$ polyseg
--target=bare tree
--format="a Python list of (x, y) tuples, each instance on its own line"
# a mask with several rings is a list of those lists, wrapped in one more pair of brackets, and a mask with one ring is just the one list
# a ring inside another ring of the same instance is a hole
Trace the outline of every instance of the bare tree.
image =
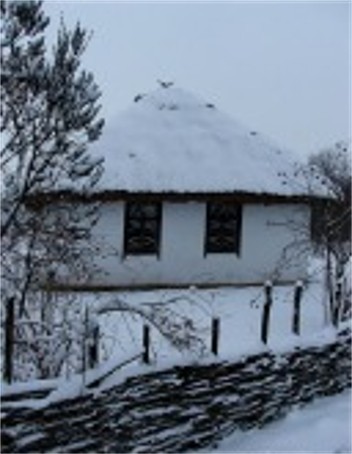
[[(351, 312), (351, 288), (346, 276), (349, 261), (351, 257), (351, 155), (350, 144), (339, 142), (334, 146), (309, 157), (308, 165), (301, 165), (296, 168), (295, 175), (302, 177), (305, 186), (310, 192), (311, 220), (310, 225), (303, 221), (295, 222), (287, 219), (286, 226), (295, 233), (305, 233), (298, 242), (297, 237), (285, 248), (277, 268), (278, 274), (283, 267), (290, 266), (290, 262), (302, 254), (307, 255), (315, 251), (321, 254), (325, 260), (324, 266), (318, 271), (325, 274), (326, 298), (324, 305), (327, 322), (338, 322), (337, 317), (343, 318)], [(310, 231), (310, 235), (306, 234)]]
[(312, 238), (317, 249), (324, 253), (326, 259), (326, 284), (331, 318), (336, 325), (338, 314), (350, 313), (351, 307), (351, 289), (345, 285), (345, 270), (351, 255), (351, 180), (352, 176), (350, 143), (338, 142), (332, 147), (311, 156), (309, 161), (312, 171), (318, 173), (322, 181), (335, 197), (324, 201), (315, 201), (312, 206)]
[(336, 258), (338, 265), (338, 273), (341, 274), (341, 267), (347, 260), (350, 254), (351, 240), (351, 180), (352, 176), (351, 167), (351, 154), (350, 145), (343, 142), (340, 142), (333, 146), (309, 157), (309, 165), (321, 176), (323, 182), (335, 197), (323, 202), (316, 201), (312, 207), (312, 237), (317, 247), (329, 248)]

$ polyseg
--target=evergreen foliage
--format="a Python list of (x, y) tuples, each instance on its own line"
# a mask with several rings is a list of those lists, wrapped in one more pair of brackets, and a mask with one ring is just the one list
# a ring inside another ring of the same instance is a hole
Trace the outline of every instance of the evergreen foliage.
[[(100, 91), (91, 73), (81, 68), (82, 58), (89, 41), (89, 34), (79, 23), (71, 30), (61, 21), (53, 49), (47, 48), (46, 37), (49, 20), (44, 11), (42, 2), (22, 0), (17, 2), (1, 1), (1, 121), (0, 126), (2, 135), (1, 154), (1, 175), (2, 179), (1, 214), (2, 310), (6, 312), (7, 302), (14, 299), (16, 310), (14, 363), (22, 363), (20, 378), (25, 378), (22, 372), (34, 367), (36, 376), (45, 377), (56, 374), (63, 356), (58, 354), (55, 297), (42, 289), (54, 280), (60, 264), (60, 270), (75, 274), (79, 278), (89, 278), (87, 254), (94, 254), (96, 246), (89, 243), (91, 227), (97, 218), (97, 207), (93, 204), (78, 207), (66, 201), (63, 196), (53, 204), (44, 197), (47, 193), (65, 193), (74, 191), (82, 196), (88, 195), (98, 182), (103, 170), (103, 160), (90, 156), (88, 146), (99, 138), (104, 122), (100, 115)], [(67, 323), (62, 315), (61, 330), (70, 329), (71, 334), (75, 332), (71, 319)], [(42, 364), (45, 351), (45, 368)], [(34, 314), (41, 314), (40, 321)], [(62, 333), (59, 338), (68, 335)]]

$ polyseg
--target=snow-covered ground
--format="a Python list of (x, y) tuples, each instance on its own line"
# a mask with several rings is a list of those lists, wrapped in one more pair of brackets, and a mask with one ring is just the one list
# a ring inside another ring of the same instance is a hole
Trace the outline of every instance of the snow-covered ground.
[[(165, 312), (172, 321), (183, 323), (182, 316), (191, 320), (196, 334), (203, 343), (203, 359), (210, 356), (211, 330), (211, 318), (218, 317), (220, 321), (219, 359), (232, 359), (268, 348), (278, 351), (289, 349), (296, 345), (309, 343), (312, 336), (326, 335), (329, 330), (325, 319), (324, 296), (320, 273), (316, 273), (319, 262), (312, 271), (310, 283), (304, 286), (301, 304), (301, 333), (299, 337), (292, 333), (294, 286), (273, 286), (273, 301), (271, 314), (268, 345), (264, 346), (260, 339), (260, 330), (265, 296), (263, 287), (225, 287), (210, 289), (160, 290), (151, 291), (117, 292), (108, 296), (104, 293), (94, 294), (94, 301), (90, 295), (83, 296), (85, 303), (102, 308), (110, 301), (123, 302), (134, 307), (150, 308), (157, 303), (160, 311)], [(124, 358), (129, 354), (133, 355), (138, 351), (142, 351), (142, 318), (134, 313), (112, 311), (99, 316), (99, 322), (102, 334), (103, 357), (108, 358), (112, 356)], [(192, 361), (200, 352), (199, 348), (191, 354), (189, 351), (178, 352), (152, 325), (151, 330), (152, 362), (159, 366)], [(114, 303), (107, 305), (114, 307)]]
[[(140, 358), (118, 369), (105, 380), (102, 386), (109, 387), (120, 382), (127, 376), (170, 367), (176, 364), (199, 363), (227, 360), (235, 361), (241, 357), (268, 349), (278, 352), (287, 351), (299, 345), (321, 344), (333, 339), (335, 335), (335, 329), (328, 324), (325, 317), (323, 284), (321, 271), (322, 265), (318, 259), (311, 264), (309, 282), (304, 285), (301, 306), (301, 336), (293, 334), (292, 329), (294, 286), (273, 286), (273, 301), (270, 322), (268, 345), (264, 345), (259, 337), (265, 296), (263, 287), (225, 287), (210, 289), (156, 290), (150, 291), (84, 293), (75, 295), (76, 300), (75, 304), (82, 309), (89, 307), (89, 314), (104, 312), (97, 316), (100, 329), (100, 367), (96, 370), (90, 371), (84, 376), (67, 374), (58, 381), (58, 392), (50, 397), (51, 401), (81, 393), (83, 381), (89, 382), (113, 370), (116, 366), (135, 356), (143, 351), (142, 330), (145, 321), (136, 312), (122, 311), (106, 311), (104, 309), (128, 306), (151, 314), (157, 304), (157, 318), (161, 327), (165, 328), (167, 323), (178, 324), (177, 335), (194, 334), (200, 342), (193, 342), (193, 351), (185, 350), (181, 351), (176, 348), (151, 323), (151, 365), (144, 365)], [(218, 317), (220, 321), (219, 357), (211, 355), (211, 322), (213, 317)], [(32, 389), (31, 383), (19, 384), (9, 386), (2, 384), (2, 394), (10, 394)], [(41, 382), (32, 381), (33, 389), (42, 388)], [(190, 331), (190, 321), (193, 327)], [(82, 322), (84, 323), (84, 309)]]
[(214, 452), (225, 453), (306, 453), (352, 453), (351, 428), (351, 391), (348, 390), (338, 395), (321, 399), (304, 408), (293, 411), (283, 420), (273, 423), (261, 429), (256, 429), (246, 432), (237, 432), (222, 441)]
[[(200, 363), (227, 360), (235, 361), (240, 357), (268, 349), (278, 352), (290, 350), (299, 345), (303, 346), (324, 343), (335, 338), (337, 331), (326, 322), (320, 261), (315, 261), (311, 267), (309, 283), (305, 283), (301, 305), (301, 336), (292, 334), (293, 299), (294, 286), (273, 286), (273, 298), (268, 345), (263, 345), (260, 339), (260, 329), (264, 300), (264, 289), (260, 287), (228, 287), (205, 289), (164, 290), (85, 294), (77, 294), (77, 301), (83, 309), (88, 305), (90, 314), (102, 312), (98, 317), (101, 334), (101, 365), (95, 371), (88, 371), (83, 380), (81, 375), (73, 375), (49, 382), (33, 381), (24, 384), (2, 385), (2, 395), (33, 390), (39, 390), (56, 386), (56, 390), (43, 399), (27, 399), (26, 405), (35, 408), (44, 407), (53, 402), (86, 393), (85, 385), (113, 371), (97, 388), (97, 392), (120, 383), (128, 376), (196, 361)], [(214, 452), (291, 453), (352, 453), (351, 432), (351, 391), (346, 391), (337, 396), (321, 399), (302, 409), (295, 409), (284, 419), (262, 428), (244, 432), (238, 431), (222, 441)], [(116, 307), (122, 304), (146, 310), (158, 303), (161, 313), (165, 312), (175, 322), (183, 323), (185, 315), (193, 323), (196, 334), (203, 343), (203, 349), (179, 352), (151, 324), (152, 364), (146, 365), (139, 360), (134, 361), (121, 369), (114, 370), (115, 366), (142, 351), (142, 327), (144, 322), (138, 314), (124, 311), (104, 311), (104, 309)], [(220, 339), (219, 354), (216, 359), (210, 352), (210, 326), (213, 317), (220, 317)], [(23, 406), (24, 402), (14, 402), (9, 406)]]

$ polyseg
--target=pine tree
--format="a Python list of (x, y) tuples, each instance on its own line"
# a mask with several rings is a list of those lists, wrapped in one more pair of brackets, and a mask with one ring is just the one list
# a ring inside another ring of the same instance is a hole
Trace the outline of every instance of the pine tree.
[[(52, 51), (48, 50), (45, 37), (49, 21), (43, 10), (42, 2), (21, 0), (16, 2), (1, 1), (1, 131), (2, 135), (1, 152), (1, 173), (2, 181), (1, 210), (2, 310), (6, 310), (7, 301), (14, 301), (19, 316), (31, 319), (31, 304), (38, 305), (38, 290), (46, 283), (54, 278), (58, 263), (82, 278), (88, 273), (86, 254), (93, 253), (94, 246), (83, 240), (89, 239), (92, 224), (96, 221), (97, 212), (95, 204), (86, 204), (79, 207), (67, 202), (65, 195), (74, 193), (82, 198), (87, 197), (99, 180), (102, 172), (102, 159), (90, 157), (88, 146), (99, 138), (104, 122), (99, 118), (101, 93), (91, 73), (81, 69), (81, 60), (89, 41), (88, 32), (78, 24), (70, 31), (62, 19), (57, 35), (56, 43)], [(28, 323), (25, 328), (17, 330), (17, 336), (32, 340), (27, 342), (27, 357), (39, 347), (31, 348), (31, 342), (44, 330), (49, 339), (53, 321), (48, 296), (42, 304), (42, 321), (40, 329)], [(51, 201), (48, 194), (61, 194), (59, 200)]]

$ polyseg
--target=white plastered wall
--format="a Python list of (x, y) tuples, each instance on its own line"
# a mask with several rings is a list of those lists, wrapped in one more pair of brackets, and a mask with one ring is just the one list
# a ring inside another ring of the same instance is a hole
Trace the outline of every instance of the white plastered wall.
[[(279, 281), (291, 281), (304, 278), (306, 270), (308, 231), (310, 212), (308, 206), (295, 204), (249, 204), (243, 205), (240, 254), (212, 254), (204, 255), (204, 245), (206, 204), (198, 202), (187, 202), (183, 203), (163, 202), (162, 214), (161, 248), (159, 257), (153, 256), (123, 256), (124, 214), (124, 202), (112, 202), (102, 205), (100, 219), (93, 232), (93, 240), (98, 242), (102, 247), (101, 254), (96, 257), (96, 263), (102, 271), (87, 283), (80, 283), (92, 286), (161, 286), (184, 285), (241, 284), (260, 283), (268, 279)], [(65, 284), (78, 284), (65, 279)]]

